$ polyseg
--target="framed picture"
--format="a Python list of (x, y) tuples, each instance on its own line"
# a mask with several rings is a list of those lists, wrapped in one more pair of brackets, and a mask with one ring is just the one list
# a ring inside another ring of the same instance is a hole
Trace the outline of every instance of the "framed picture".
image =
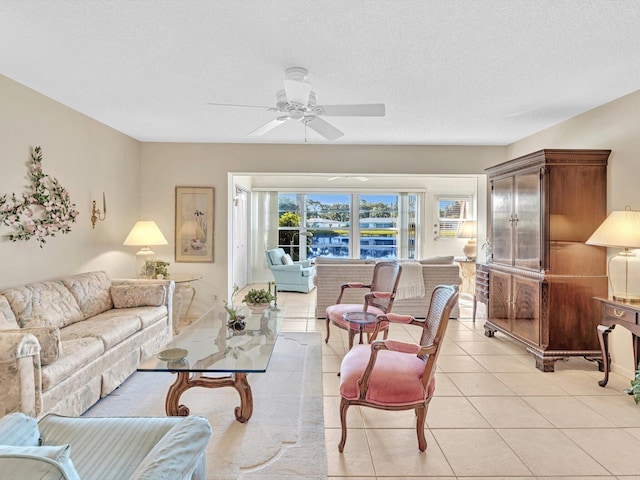
[(213, 230), (214, 226), (214, 187), (176, 187), (175, 192), (175, 262), (214, 262)]

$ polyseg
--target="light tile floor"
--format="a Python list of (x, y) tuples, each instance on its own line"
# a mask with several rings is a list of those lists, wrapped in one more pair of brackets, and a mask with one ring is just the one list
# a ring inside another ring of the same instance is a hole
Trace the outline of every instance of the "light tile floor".
[[(466, 480), (544, 479), (548, 480), (609, 479), (640, 480), (640, 408), (623, 391), (629, 384), (629, 380), (613, 373), (606, 388), (599, 387), (596, 381), (603, 377), (594, 363), (578, 358), (556, 362), (554, 373), (543, 373), (535, 369), (534, 360), (521, 345), (500, 334), (490, 338), (484, 336), (482, 303), (478, 305), (479, 317), (474, 324), (471, 320), (471, 303), (468, 296), (461, 297), (461, 319), (450, 321), (438, 364), (436, 393), (427, 416), (427, 452), (418, 451), (413, 412), (390, 412), (352, 406), (348, 412), (348, 435), (344, 453), (340, 454), (337, 448), (340, 436), (338, 370), (347, 345), (347, 335), (333, 326), (329, 343), (323, 345), (323, 375), (325, 431), (329, 480), (395, 479)], [(326, 321), (314, 319), (315, 295), (314, 291), (308, 294), (279, 292), (278, 303), (287, 309), (282, 331), (321, 332), (323, 339), (326, 333)], [(404, 326), (392, 325), (390, 337), (409, 340), (413, 338)]]

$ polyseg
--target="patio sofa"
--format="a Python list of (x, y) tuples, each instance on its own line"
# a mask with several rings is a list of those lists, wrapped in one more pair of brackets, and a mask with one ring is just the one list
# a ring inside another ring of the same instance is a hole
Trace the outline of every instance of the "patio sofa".
[[(361, 259), (350, 259), (323, 257), (316, 257), (316, 285), (317, 291), (316, 318), (326, 318), (326, 307), (335, 304), (340, 293), (340, 286), (345, 283), (353, 282), (370, 283), (372, 278), (375, 260)], [(454, 257), (433, 257), (419, 261), (422, 265), (422, 273), (425, 295), (408, 298), (396, 298), (392, 308), (392, 313), (412, 315), (416, 318), (425, 318), (429, 305), (432, 291), (439, 284), (457, 285), (461, 284), (460, 271), (458, 264), (454, 262)], [(341, 303), (363, 303), (363, 291), (359, 289), (346, 289)], [(457, 304), (451, 312), (451, 318), (459, 318), (459, 309)], [(402, 284), (405, 268), (404, 266), (400, 281)]]
[(172, 301), (174, 282), (170, 280), (111, 280), (106, 272), (89, 272), (7, 289), (0, 294), (0, 416), (17, 411), (36, 417), (48, 413), (77, 416), (112, 391), (134, 372), (141, 362), (160, 350), (172, 337)]
[(181, 480), (204, 480), (206, 475), (205, 464), (205, 449), (211, 435), (211, 427), (205, 418), (196, 416), (151, 418), (139, 417), (123, 418), (72, 418), (49, 414), (38, 420), (20, 413), (14, 413), (0, 418), (0, 477), (9, 479), (156, 480), (162, 479)]

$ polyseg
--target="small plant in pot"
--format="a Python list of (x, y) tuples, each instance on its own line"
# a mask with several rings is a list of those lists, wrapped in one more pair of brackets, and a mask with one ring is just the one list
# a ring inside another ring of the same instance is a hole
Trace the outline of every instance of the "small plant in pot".
[(250, 289), (243, 298), (243, 302), (246, 303), (250, 310), (255, 313), (260, 313), (270, 306), (271, 301), (273, 301), (274, 297), (268, 290), (262, 289)]
[(635, 377), (631, 382), (631, 386), (625, 389), (625, 393), (633, 396), (636, 404), (640, 404), (640, 364), (638, 364)]

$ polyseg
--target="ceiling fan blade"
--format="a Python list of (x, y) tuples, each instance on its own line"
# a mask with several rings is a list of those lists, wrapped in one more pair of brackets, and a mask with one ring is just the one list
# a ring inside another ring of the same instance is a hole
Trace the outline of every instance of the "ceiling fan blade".
[(385, 116), (385, 104), (353, 104), (351, 105), (325, 105), (319, 106), (315, 109), (323, 113), (320, 113), (327, 116)]
[(262, 135), (266, 133), (280, 125), (290, 118), (283, 116), (272, 120), (254, 130), (247, 135), (250, 136), (257, 136)]
[(258, 109), (271, 110), (275, 111), (277, 110), (273, 107), (260, 106), (246, 105), (231, 104), (219, 103), (207, 102), (208, 105), (219, 106), (233, 107), (248, 108)]
[(344, 133), (338, 129), (322, 119), (312, 116), (303, 118), (303, 123), (313, 130), (329, 140), (336, 140), (344, 135)]
[(295, 103), (304, 106), (308, 104), (309, 100), (309, 96), (311, 89), (311, 84), (306, 82), (293, 80), (289, 79), (284, 79), (284, 85), (288, 102), (291, 103)]

